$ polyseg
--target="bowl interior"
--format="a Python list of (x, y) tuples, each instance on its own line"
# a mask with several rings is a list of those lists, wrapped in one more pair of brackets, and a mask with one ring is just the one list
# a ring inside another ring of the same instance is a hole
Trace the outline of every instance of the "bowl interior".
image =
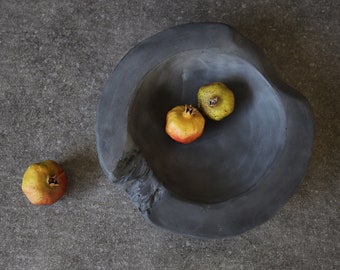
[[(183, 52), (164, 60), (144, 77), (137, 88), (131, 103), (128, 119), (128, 129), (132, 139), (140, 150), (154, 174), (157, 180), (161, 182), (171, 191), (184, 199), (205, 203), (212, 203), (221, 202), (236, 196), (251, 189), (266, 174), (282, 149), (285, 138), (285, 113), (277, 92), (256, 68), (241, 58), (210, 49), (209, 51), (193, 50)], [(191, 104), (197, 107), (197, 92), (200, 86), (214, 81), (220, 81), (226, 84), (235, 93), (235, 110), (231, 115), (221, 121), (217, 122), (207, 119), (204, 134), (196, 141), (187, 145), (180, 144), (172, 140), (164, 131), (166, 114), (173, 107), (178, 105)]]

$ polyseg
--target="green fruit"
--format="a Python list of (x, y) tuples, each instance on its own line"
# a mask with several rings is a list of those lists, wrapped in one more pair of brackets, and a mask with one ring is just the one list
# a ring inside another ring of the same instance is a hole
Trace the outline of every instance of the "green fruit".
[(234, 109), (234, 104), (235, 102), (233, 93), (227, 86), (220, 82), (215, 82), (202, 86), (198, 91), (198, 108), (207, 116), (212, 120), (219, 121), (226, 117), (232, 113)]

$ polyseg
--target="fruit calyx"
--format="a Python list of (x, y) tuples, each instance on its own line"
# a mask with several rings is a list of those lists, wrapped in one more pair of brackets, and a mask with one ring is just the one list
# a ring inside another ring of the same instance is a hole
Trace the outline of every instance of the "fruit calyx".
[(59, 186), (59, 184), (56, 178), (54, 177), (49, 177), (48, 181), (47, 181), (49, 186)]
[(184, 109), (183, 116), (186, 118), (191, 118), (194, 114), (195, 116), (195, 109), (192, 105), (188, 105), (186, 104)]
[(209, 107), (215, 107), (217, 105), (218, 101), (218, 97), (216, 96), (209, 99)]

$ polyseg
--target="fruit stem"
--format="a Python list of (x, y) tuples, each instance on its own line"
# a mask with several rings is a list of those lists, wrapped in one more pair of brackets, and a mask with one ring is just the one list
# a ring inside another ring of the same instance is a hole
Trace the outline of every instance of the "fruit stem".
[(187, 105), (186, 103), (185, 108), (183, 114), (184, 117), (189, 118), (195, 114), (194, 109), (195, 108), (191, 105)]
[(58, 185), (59, 184), (56, 178), (52, 177), (51, 176), (48, 180), (48, 184), (51, 185)]
[(216, 105), (218, 101), (218, 97), (216, 96), (209, 99), (209, 106), (212, 107), (216, 106)]

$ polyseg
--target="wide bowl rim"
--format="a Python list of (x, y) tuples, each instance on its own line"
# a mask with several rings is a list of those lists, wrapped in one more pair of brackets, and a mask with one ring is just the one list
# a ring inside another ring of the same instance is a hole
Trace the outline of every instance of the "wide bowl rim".
[[(276, 211), (282, 207), (293, 194), (305, 175), (310, 161), (313, 141), (314, 127), (313, 115), (310, 106), (307, 101), (300, 93), (283, 82), (279, 77), (263, 52), (254, 44), (240, 34), (231, 26), (221, 23), (191, 23), (176, 26), (149, 37), (130, 50), (121, 60), (109, 77), (98, 105), (96, 120), (96, 140), (100, 164), (108, 178), (127, 191), (135, 205), (140, 209), (144, 217), (154, 225), (179, 233), (196, 237), (213, 238), (219, 238), (238, 234), (250, 229), (268, 220)], [(280, 95), (280, 99), (286, 107), (287, 119), (287, 144), (273, 171), (269, 172), (261, 183), (244, 194), (225, 202), (213, 204), (205, 204), (188, 201), (169, 191), (154, 178), (147, 165), (140, 161), (138, 150), (129, 136), (127, 129), (127, 111), (137, 85), (147, 72), (165, 59), (191, 46), (208, 48), (212, 43), (197, 44), (197, 37), (204, 35), (208, 40), (217, 35), (221, 37), (213, 46), (221, 47), (231, 46), (235, 53), (250, 62), (267, 80)], [(141, 164), (138, 168), (138, 177), (130, 177), (137, 174), (131, 172), (131, 167), (122, 170), (125, 175), (129, 175), (128, 180), (114, 173), (117, 168), (128, 159)], [(128, 90), (127, 96), (121, 96), (119, 111), (112, 112), (112, 107), (118, 103), (114, 98), (118, 88)], [(131, 71), (132, 64), (140, 61), (145, 64), (141, 71), (138, 67)], [(275, 183), (279, 183), (280, 192), (270, 190), (273, 186), (270, 179), (275, 179)], [(127, 82), (125, 77), (130, 72), (138, 73), (136, 77)], [(112, 128), (113, 113), (115, 117), (120, 117), (119, 124)], [(114, 140), (120, 141), (118, 149), (112, 146)], [(148, 186), (147, 193), (140, 187)], [(266, 202), (262, 202), (261, 196), (266, 196)], [(153, 54), (157, 46), (159, 54)], [(151, 53), (156, 56), (150, 60)], [(295, 159), (290, 159), (293, 152)], [(282, 163), (289, 164), (282, 167)], [(107, 116), (108, 111), (111, 115)]]

